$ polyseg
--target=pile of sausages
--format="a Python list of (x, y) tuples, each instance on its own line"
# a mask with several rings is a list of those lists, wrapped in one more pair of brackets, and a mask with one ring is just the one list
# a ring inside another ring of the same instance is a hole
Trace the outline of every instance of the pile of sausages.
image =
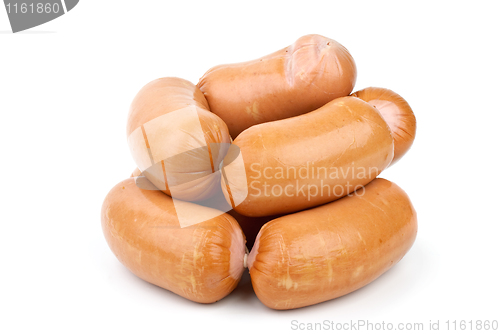
[(163, 78), (150, 82), (140, 90), (131, 104), (127, 126), (128, 144), (137, 167), (131, 177), (116, 185), (104, 200), (101, 217), (105, 238), (116, 257), (138, 277), (196, 302), (211, 303), (224, 298), (236, 287), (245, 269), (249, 269), (254, 291), (263, 304), (274, 309), (292, 309), (315, 304), (347, 294), (371, 282), (398, 262), (411, 248), (417, 233), (416, 213), (406, 193), (394, 183), (377, 177), (383, 170), (401, 158), (411, 147), (416, 134), (416, 122), (412, 109), (402, 97), (388, 89), (371, 87), (351, 94), (357, 77), (355, 62), (347, 49), (332, 39), (317, 35), (306, 35), (282, 50), (249, 62), (217, 66), (209, 70), (196, 85), (179, 78)]

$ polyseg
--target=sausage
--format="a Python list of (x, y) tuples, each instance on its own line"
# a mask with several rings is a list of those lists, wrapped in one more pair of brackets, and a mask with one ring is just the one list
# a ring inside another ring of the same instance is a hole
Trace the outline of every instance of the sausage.
[(406, 193), (395, 184), (384, 179), (376, 179), (355, 193), (333, 202), (312, 209), (289, 215), (273, 220), (262, 227), (254, 246), (248, 257), (248, 265), (254, 291), (263, 304), (274, 309), (294, 309), (327, 301), (349, 293), (364, 286), (377, 278), (398, 262), (410, 249), (416, 237), (417, 229), (416, 213)]
[[(257, 235), (263, 225), (268, 222), (281, 216), (279, 215), (260, 217), (249, 217), (242, 215), (238, 213), (233, 209), (226, 212), (231, 216), (236, 219), (241, 228), (246, 239), (246, 246), (249, 250), (253, 245)], [(231, 209), (226, 205), (228, 204), (224, 198), (222, 193), (216, 193), (213, 197), (197, 203), (206, 207), (215, 208), (224, 211)], [(142, 176), (141, 171), (137, 168), (132, 172), (131, 177), (138, 177)], [(224, 204), (216, 203), (219, 201), (219, 197), (224, 199)]]
[(411, 108), (405, 99), (391, 90), (385, 88), (369, 87), (364, 89), (351, 94), (351, 95), (359, 98), (367, 102), (376, 107), (390, 127), (394, 140), (394, 157), (391, 165), (398, 161), (410, 148), (414, 141), (416, 133), (416, 118)]
[(128, 142), (134, 161), (145, 177), (159, 189), (176, 198), (189, 201), (198, 201), (209, 197), (220, 188), (220, 174), (218, 170), (231, 139), (226, 125), (219, 117), (210, 112), (208, 104), (204, 96), (196, 86), (188, 81), (178, 78), (160, 78), (149, 83), (141, 89), (131, 104), (127, 125), (127, 134)]
[(235, 218), (242, 230), (246, 238), (246, 247), (250, 250), (253, 246), (257, 236), (262, 226), (268, 222), (281, 216), (282, 215), (277, 215), (261, 217), (248, 217), (240, 214), (235, 211), (236, 210), (232, 210), (227, 213)]
[(235, 140), (223, 162), (222, 176), (222, 189), (227, 200), (239, 214), (253, 217), (289, 213), (326, 203), (344, 196), (374, 179), (392, 160), (394, 151), (393, 140), (389, 127), (376, 109), (367, 103), (355, 97), (341, 97), (312, 112), (292, 118), (256, 125), (242, 132)]
[(230, 293), (236, 286), (244, 270), (245, 248), (245, 238), (236, 220), (229, 215), (219, 211), (179, 200), (174, 200), (159, 190), (144, 190), (150, 186), (154, 187), (148, 180), (142, 178), (149, 185), (138, 187), (135, 182), (141, 178), (130, 178), (116, 185), (109, 193), (103, 203), (101, 214), (103, 232), (109, 246), (120, 262), (136, 275), (146, 281), (159, 286), (190, 300), (201, 303), (211, 303), (221, 299)]
[(334, 40), (318, 35), (308, 35), (300, 38), (290, 46), (266, 56), (255, 60), (241, 63), (217, 66), (206, 72), (197, 85), (205, 95), (208, 101), (212, 112), (221, 117), (226, 123), (233, 138), (246, 129), (254, 125), (299, 115), (316, 109), (337, 97), (346, 96), (351, 92), (355, 84), (357, 72), (354, 60), (346, 48)]

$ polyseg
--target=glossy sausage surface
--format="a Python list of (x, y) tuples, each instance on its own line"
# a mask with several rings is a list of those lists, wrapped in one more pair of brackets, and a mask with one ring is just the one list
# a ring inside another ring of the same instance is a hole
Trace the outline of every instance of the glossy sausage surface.
[(120, 262), (136, 275), (146, 281), (171, 291), (190, 300), (202, 303), (211, 303), (221, 299), (230, 293), (236, 286), (244, 270), (245, 244), (244, 236), (236, 220), (228, 214), (194, 204), (178, 200), (174, 200), (159, 190), (144, 190), (144, 187), (138, 187), (134, 178), (129, 178), (116, 185), (108, 194), (102, 206), (101, 217), (103, 231), (109, 246)]
[(343, 97), (334, 100), (322, 107), (307, 114), (283, 120), (256, 125), (242, 132), (233, 142), (234, 154), (230, 151), (223, 163), (222, 188), (227, 199), (238, 213), (254, 217), (294, 212), (329, 202), (342, 197), (374, 179), (392, 161), (394, 148), (390, 129), (377, 110), (367, 103), (355, 97)]
[(209, 103), (211, 110), (225, 121), (233, 138), (246, 129), (253, 125), (299, 115), (316, 109), (337, 97), (346, 96), (352, 91), (356, 80), (356, 67), (352, 57), (345, 47), (333, 40), (319, 35), (308, 35), (300, 38), (293, 44), (281, 50), (261, 58), (251, 61), (242, 63), (216, 66), (208, 71), (200, 80), (198, 86), (205, 95)]
[(128, 142), (134, 161), (145, 177), (161, 190), (173, 197), (189, 201), (196, 201), (205, 199), (209, 197), (220, 188), (220, 175), (217, 171), (231, 139), (226, 125), (219, 117), (209, 111), (208, 104), (204, 96), (196, 86), (188, 81), (178, 78), (162, 78), (149, 83), (141, 89), (131, 104), (127, 126), (127, 134)]
[(393, 91), (385, 88), (373, 87), (369, 87), (351, 94), (351, 95), (359, 98), (374, 106), (381, 114), (391, 129), (391, 132), (394, 138), (394, 157), (391, 165), (398, 161), (411, 147), (414, 141), (416, 133), (416, 118), (411, 108), (405, 99)]
[[(259, 217), (250, 217), (242, 215), (238, 213), (233, 209), (228, 211), (227, 213), (236, 219), (242, 230), (246, 240), (246, 248), (251, 249), (255, 241), (257, 235), (263, 225), (268, 222), (281, 216), (279, 215)], [(224, 198), (224, 205), (217, 203), (222, 194), (215, 194), (214, 196), (204, 201), (197, 203), (206, 207), (215, 208), (226, 209), (227, 202)], [(131, 177), (138, 177), (142, 175), (139, 169), (137, 168), (132, 172)]]
[(360, 288), (374, 280), (398, 262), (410, 249), (416, 237), (417, 229), (416, 213), (406, 193), (395, 184), (384, 179), (376, 179), (364, 188), (359, 189), (354, 196), (348, 196), (333, 202), (308, 210), (278, 218), (263, 226), (248, 259), (248, 265), (254, 290), (261, 301), (267, 306), (274, 309), (293, 309), (315, 304), (341, 296)]

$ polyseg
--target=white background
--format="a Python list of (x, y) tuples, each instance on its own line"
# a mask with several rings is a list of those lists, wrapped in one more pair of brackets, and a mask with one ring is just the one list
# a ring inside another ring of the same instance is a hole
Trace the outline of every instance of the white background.
[[(443, 332), (446, 320), (500, 320), (499, 287), (500, 276), (499, 215), (499, 88), (500, 64), (498, 7), (494, 1), (467, 5), (456, 2), (359, 2), (335, 1), (215, 2), (85, 0), (61, 18), (22, 33), (11, 34), (6, 12), (0, 6), (0, 125), (1, 160), (0, 301), (0, 333), (38, 333), (179, 333), (190, 332), (247, 333), (290, 333), (292, 319), (302, 323), (324, 321), (423, 322), (427, 330), (429, 321), (439, 321)], [(357, 62), (358, 78), (355, 90), (371, 86), (387, 87), (401, 94), (411, 105), (417, 117), (418, 127), (415, 145), (403, 159), (380, 176), (396, 182), (409, 194), (418, 212), (419, 233), (413, 248), (399, 264), (367, 287), (335, 300), (293, 311), (273, 311), (262, 305), (253, 293), (247, 273), (232, 295), (212, 305), (198, 305), (136, 278), (115, 259), (102, 236), (99, 209), (107, 192), (135, 169), (126, 144), (125, 129), (128, 106), (138, 90), (149, 81), (164, 76), (180, 76), (195, 83), (213, 65), (250, 60), (275, 51), (312, 32), (335, 39), (347, 47)]]

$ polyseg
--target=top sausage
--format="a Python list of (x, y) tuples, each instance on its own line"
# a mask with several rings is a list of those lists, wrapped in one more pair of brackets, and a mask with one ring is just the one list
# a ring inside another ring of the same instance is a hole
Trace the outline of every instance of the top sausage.
[(355, 84), (357, 71), (354, 60), (346, 48), (334, 40), (318, 35), (308, 35), (300, 38), (290, 46), (264, 57), (251, 61), (242, 63), (216, 66), (208, 71), (201, 79), (198, 86), (208, 100), (211, 111), (223, 119), (226, 123), (233, 138), (246, 129), (253, 125), (286, 118), (306, 113), (316, 109), (336, 98), (350, 94)]

